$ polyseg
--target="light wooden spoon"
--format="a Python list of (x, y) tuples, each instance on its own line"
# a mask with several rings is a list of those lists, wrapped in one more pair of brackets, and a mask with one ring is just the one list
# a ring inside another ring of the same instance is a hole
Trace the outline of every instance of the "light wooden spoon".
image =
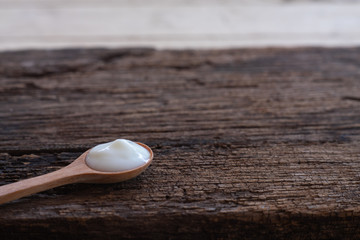
[(90, 150), (88, 150), (70, 164), (67, 166), (54, 172), (28, 179), (6, 185), (0, 187), (0, 204), (2, 204), (19, 198), (36, 193), (60, 186), (73, 183), (112, 183), (124, 181), (136, 177), (149, 166), (153, 158), (153, 153), (151, 149), (144, 144), (138, 142), (136, 143), (147, 149), (150, 153), (150, 158), (147, 163), (139, 167), (130, 170), (117, 172), (103, 172), (94, 170), (87, 165), (85, 160), (87, 154)]

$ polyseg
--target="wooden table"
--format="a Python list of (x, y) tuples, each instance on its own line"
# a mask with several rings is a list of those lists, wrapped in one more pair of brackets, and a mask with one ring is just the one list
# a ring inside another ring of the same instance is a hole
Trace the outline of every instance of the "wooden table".
[(155, 156), (153, 163), (141, 176), (127, 182), (106, 185), (76, 184), (61, 187), (8, 203), (0, 206), (0, 239), (44, 238), (51, 239), (119, 238), (170, 239), (252, 239), (360, 238), (360, 48), (329, 49), (323, 48), (299, 48), (295, 49), (238, 49), (207, 51), (156, 51), (152, 49), (78, 49), (55, 51), (0, 52), (0, 184), (5, 184), (53, 171), (68, 164), (83, 152), (96, 144), (122, 138), (144, 142), (153, 149)]

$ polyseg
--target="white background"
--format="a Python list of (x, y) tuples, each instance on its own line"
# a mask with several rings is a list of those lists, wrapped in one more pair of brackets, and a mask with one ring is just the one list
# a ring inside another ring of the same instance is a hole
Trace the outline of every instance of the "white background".
[(130, 0), (0, 0), (0, 50), (36, 48), (89, 47), (112, 47), (145, 46), (161, 48), (217, 48), (240, 47), (297, 46), (360, 46), (360, 0), (336, 1), (306, 0), (237, 0)]

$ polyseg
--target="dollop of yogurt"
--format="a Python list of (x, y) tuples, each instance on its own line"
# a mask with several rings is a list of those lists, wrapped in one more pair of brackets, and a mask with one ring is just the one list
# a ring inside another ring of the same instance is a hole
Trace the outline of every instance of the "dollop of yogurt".
[(88, 153), (86, 157), (86, 164), (91, 168), (98, 171), (109, 172), (114, 172), (130, 170), (141, 166), (147, 163), (150, 159), (150, 153), (147, 149), (136, 143), (129, 140), (123, 139), (117, 139), (117, 140), (110, 142), (98, 145), (91, 149)]

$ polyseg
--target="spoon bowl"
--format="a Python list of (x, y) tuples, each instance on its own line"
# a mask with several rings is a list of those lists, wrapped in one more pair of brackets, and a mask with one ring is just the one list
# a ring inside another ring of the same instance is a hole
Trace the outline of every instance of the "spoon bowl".
[(78, 182), (85, 183), (114, 183), (128, 180), (137, 176), (143, 172), (151, 163), (153, 158), (153, 153), (150, 147), (146, 145), (139, 142), (135, 142), (147, 150), (148, 150), (150, 154), (150, 158), (145, 164), (133, 169), (124, 171), (114, 172), (106, 172), (95, 170), (88, 166), (86, 162), (86, 158), (87, 154), (91, 149), (88, 150), (84, 153), (72, 163), (67, 166), (82, 171), (79, 173), (82, 173), (81, 178), (79, 177)]
[(76, 183), (113, 183), (125, 181), (135, 177), (142, 173), (151, 163), (153, 158), (153, 153), (150, 147), (142, 143), (136, 142), (138, 144), (148, 150), (150, 154), (149, 160), (145, 164), (133, 169), (124, 171), (114, 172), (104, 172), (95, 170), (89, 167), (86, 163), (86, 156), (91, 149), (88, 150), (67, 166), (56, 171), (43, 175), (32, 178), (9, 184), (0, 187), (0, 204), (4, 203), (29, 195), (67, 184)]

